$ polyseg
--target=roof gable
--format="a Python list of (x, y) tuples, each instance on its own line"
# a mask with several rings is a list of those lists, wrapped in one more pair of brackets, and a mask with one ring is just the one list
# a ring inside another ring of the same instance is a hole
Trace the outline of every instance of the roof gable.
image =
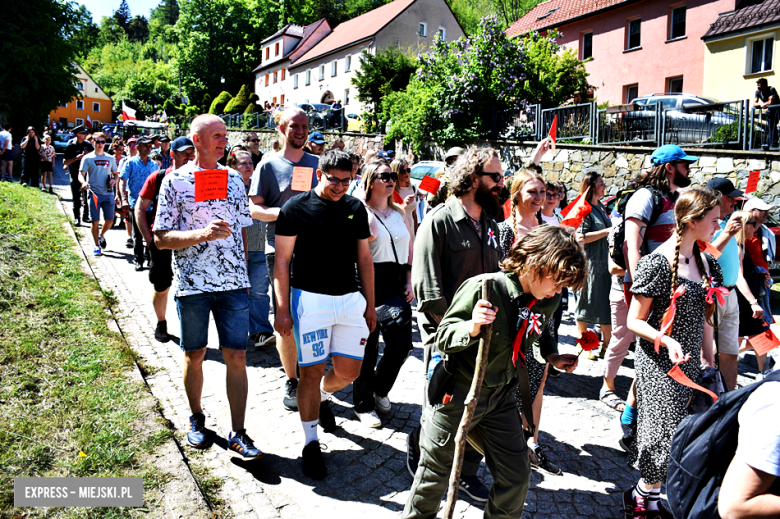
[(735, 10), (726, 13), (720, 14), (716, 20), (702, 38), (706, 40), (713, 37), (755, 28), (780, 21), (780, 0), (765, 0), (763, 1), (744, 1), (739, 4)]
[[(280, 59), (276, 60), (269, 64), (261, 63), (251, 71), (254, 73), (258, 72), (268, 67), (273, 67), (278, 65), (287, 58), (291, 59), (295, 59), (296, 52), (308, 47), (307, 45), (308, 41), (317, 31), (324, 24), (326, 31), (330, 32), (330, 27), (326, 19), (324, 18), (306, 26), (297, 26), (290, 24), (286, 25), (284, 28), (273, 35), (263, 40), (263, 43), (271, 41), (275, 38), (286, 35), (295, 37), (299, 39), (298, 43)], [(296, 34), (290, 34), (287, 30), (292, 30)]]
[(274, 39), (284, 35), (294, 37), (300, 38), (303, 36), (305, 27), (301, 26), (292, 24), (287, 24), (281, 29), (272, 35), (268, 37), (261, 42), (261, 45)]
[(417, 0), (395, 0), (362, 15), (342, 23), (326, 37), (310, 50), (294, 61), (296, 66), (312, 60), (376, 35), (382, 29), (390, 23)]
[(635, 0), (549, 0), (539, 4), (511, 25), (506, 32), (509, 37), (523, 35), (529, 32), (550, 29), (563, 25), (568, 22), (591, 15), (603, 10), (612, 8), (619, 5), (630, 3)]

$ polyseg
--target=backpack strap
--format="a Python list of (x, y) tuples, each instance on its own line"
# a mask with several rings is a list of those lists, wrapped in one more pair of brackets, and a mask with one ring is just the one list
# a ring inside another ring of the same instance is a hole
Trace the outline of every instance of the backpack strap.
[[(531, 432), (531, 437), (535, 432), (535, 424), (532, 403), (530, 396), (531, 392), (530, 387), (530, 383), (527, 366), (523, 363), (519, 363), (516, 367), (518, 372), (518, 388), (520, 392), (524, 416)], [(499, 293), (508, 318), (512, 337), (517, 333), (517, 323), (519, 316), (519, 309), (517, 304), (513, 302), (510, 298), (505, 274), (500, 271), (493, 274), (492, 277)]]

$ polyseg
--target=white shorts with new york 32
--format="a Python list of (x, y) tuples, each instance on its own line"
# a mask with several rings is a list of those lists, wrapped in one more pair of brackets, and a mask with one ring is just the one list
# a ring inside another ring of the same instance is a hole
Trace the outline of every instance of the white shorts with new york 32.
[(314, 293), (292, 288), (291, 293), (292, 303), (293, 333), (297, 345), (298, 361), (299, 366), (308, 366), (325, 362), (330, 354), (362, 360), (369, 331), (365, 321), (366, 300), (359, 291), (337, 296)]

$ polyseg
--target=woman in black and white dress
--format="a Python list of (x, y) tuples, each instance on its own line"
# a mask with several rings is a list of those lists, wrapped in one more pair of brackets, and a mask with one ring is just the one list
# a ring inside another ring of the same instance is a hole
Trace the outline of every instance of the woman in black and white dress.
[[(411, 234), (403, 207), (393, 202), (393, 193), (398, 177), (385, 160), (376, 160), (364, 166), (361, 181), (362, 190), (365, 194), (371, 234), (369, 245), (374, 263), (375, 304), (377, 308), (385, 304), (407, 306), (414, 298), (411, 285), (411, 265), (412, 259)], [(375, 411), (390, 413), (391, 405), (388, 394), (394, 383), (404, 362), (413, 348), (411, 313), (408, 309), (408, 317), (386, 326), (379, 323), (369, 336), (366, 345), (360, 374), (354, 383), (353, 401), (355, 414), (363, 424), (369, 427), (381, 427), (381, 421)], [(382, 357), (377, 365), (379, 335), (381, 331), (385, 345)]]
[[(697, 240), (709, 242), (718, 227), (720, 196), (708, 188), (693, 187), (681, 195), (675, 206), (676, 233), (653, 252), (639, 261), (631, 290), (634, 295), (627, 318), (627, 326), (639, 339), (636, 355), (638, 418), (637, 438), (632, 445), (630, 455), (632, 463), (640, 472), (641, 478), (637, 484), (623, 494), (623, 509), (625, 517), (664, 517), (668, 512), (659, 509), (661, 483), (666, 477), (672, 438), (678, 425), (687, 415), (687, 406), (693, 390), (673, 380), (667, 374), (676, 364), (694, 382), (698, 382), (701, 375), (700, 361), (702, 352), (704, 325), (714, 315), (716, 299), (712, 289), (723, 286), (722, 272), (717, 261), (709, 254), (700, 252)], [(671, 308), (672, 295), (676, 295), (676, 311), (670, 328), (664, 334), (660, 324)]]

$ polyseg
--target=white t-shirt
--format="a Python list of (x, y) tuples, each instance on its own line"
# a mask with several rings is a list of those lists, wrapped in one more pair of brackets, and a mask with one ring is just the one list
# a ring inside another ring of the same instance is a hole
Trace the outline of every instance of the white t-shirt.
[(392, 262), (396, 262), (395, 256), (393, 250), (393, 244), (400, 264), (404, 264), (408, 262), (410, 236), (403, 216), (394, 209), (388, 218), (383, 218), (381, 214), (377, 211), (372, 211), (377, 221), (378, 234), (375, 240), (369, 242), (369, 247), (374, 263)]
[(547, 216), (543, 213), (541, 213), (541, 218), (543, 222), (549, 225), (557, 227), (560, 226), (560, 222), (556, 214), (550, 217)]
[(202, 293), (227, 291), (246, 288), (250, 286), (243, 246), (242, 228), (253, 225), (248, 206), (248, 200), (241, 175), (236, 170), (228, 169), (229, 173), (227, 199), (194, 202), (195, 172), (203, 169), (191, 162), (165, 176), (161, 185), (158, 208), (153, 231), (170, 230), (185, 231), (205, 228), (214, 220), (221, 219), (230, 222), (232, 231), (229, 238), (203, 242), (186, 248), (174, 250), (174, 283), (177, 297)]
[(766, 382), (753, 392), (742, 407), (739, 413), (739, 434), (738, 447), (734, 457), (756, 469), (775, 476), (780, 477), (780, 382)]

